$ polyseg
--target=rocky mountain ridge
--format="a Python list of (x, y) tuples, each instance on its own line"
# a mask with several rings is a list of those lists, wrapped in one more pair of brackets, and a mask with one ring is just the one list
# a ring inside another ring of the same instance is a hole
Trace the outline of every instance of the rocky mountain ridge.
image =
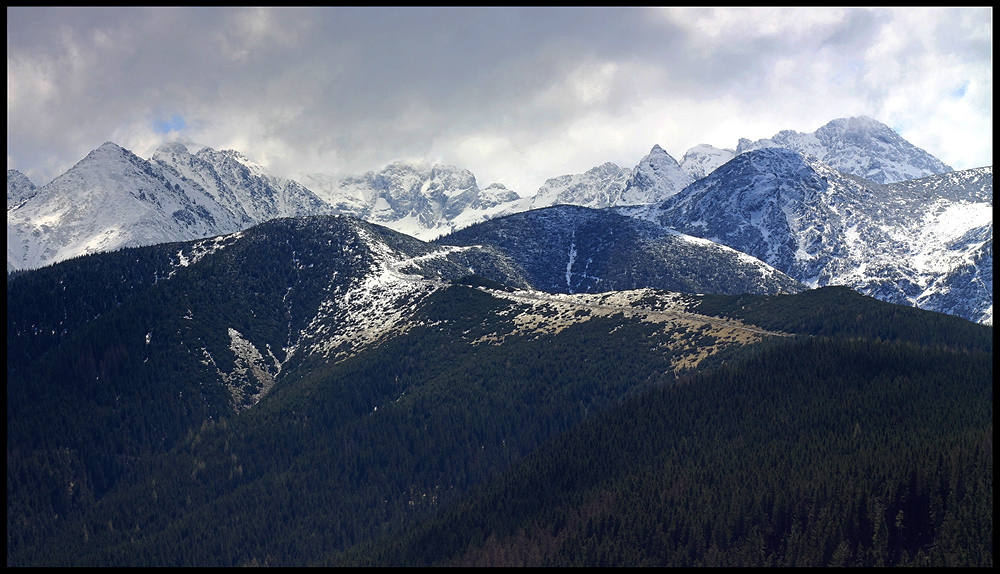
[(959, 314), (976, 322), (992, 323), (992, 167), (954, 172), (884, 186), (836, 171), (813, 157), (782, 148), (763, 148), (743, 153), (703, 179), (642, 214), (669, 228), (726, 245), (754, 256), (810, 286), (845, 285), (882, 300)]
[[(134, 246), (194, 239), (235, 232), (276, 217), (330, 213), (332, 209), (309, 190), (294, 182), (266, 174), (263, 169), (236, 152), (219, 152), (206, 148), (193, 155), (181, 144), (166, 144), (148, 161), (111, 142), (106, 142), (52, 182), (34, 190), (33, 195), (7, 209), (8, 270), (34, 268), (85, 254)], [(8, 180), (8, 197), (13, 194)]]
[[(87, 253), (135, 245), (185, 240), (234, 232), (276, 217), (344, 213), (423, 239), (433, 239), (494, 218), (555, 205), (607, 208), (670, 228), (672, 219), (659, 216), (657, 209), (679, 195), (695, 195), (709, 183), (723, 190), (745, 189), (747, 173), (731, 166), (744, 165), (743, 157), (767, 150), (791, 149), (828, 176), (807, 176), (781, 161), (754, 167), (759, 189), (792, 191), (837, 181), (838, 190), (852, 190), (849, 214), (823, 208), (798, 214), (756, 213), (747, 221), (730, 221), (734, 213), (703, 211), (701, 221), (677, 219), (681, 234), (717, 241), (771, 264), (800, 282), (815, 286), (840, 282), (887, 300), (953, 312), (978, 321), (992, 321), (992, 219), (984, 206), (992, 206), (992, 169), (968, 170), (958, 177), (926, 177), (888, 184), (867, 180), (950, 172), (951, 168), (906, 142), (886, 126), (865, 117), (834, 120), (812, 134), (784, 131), (767, 140), (742, 140), (737, 150), (720, 150), (704, 144), (691, 149), (679, 163), (658, 145), (631, 170), (607, 162), (584, 173), (549, 179), (534, 196), (522, 197), (498, 183), (481, 189), (472, 172), (451, 166), (398, 162), (359, 177), (336, 178), (315, 174), (305, 179), (307, 185), (274, 176), (236, 151), (205, 148), (192, 155), (182, 144), (164, 144), (146, 161), (110, 142), (97, 149), (61, 177), (38, 189), (16, 170), (8, 170), (8, 271), (39, 266)], [(704, 234), (709, 218), (738, 225), (725, 233)], [(906, 197), (932, 194), (935, 202), (906, 202), (911, 214), (900, 213), (899, 195)], [(748, 239), (753, 233), (770, 238), (766, 250)], [(808, 245), (827, 245), (825, 257), (809, 251)], [(800, 220), (808, 212), (811, 225), (788, 225), (789, 220)], [(868, 248), (846, 246), (869, 240)], [(903, 186), (886, 192), (884, 185)]]

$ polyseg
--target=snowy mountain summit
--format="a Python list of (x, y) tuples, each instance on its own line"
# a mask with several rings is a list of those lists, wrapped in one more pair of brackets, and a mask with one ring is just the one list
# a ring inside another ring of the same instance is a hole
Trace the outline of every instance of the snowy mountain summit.
[(833, 120), (811, 134), (785, 130), (770, 138), (753, 141), (742, 137), (735, 151), (702, 143), (689, 149), (679, 163), (658, 145), (654, 146), (648, 155), (642, 158), (624, 181), (611, 177), (597, 178), (598, 173), (608, 171), (601, 166), (579, 175), (568, 175), (550, 180), (540, 189), (531, 207), (535, 208), (558, 204), (570, 204), (596, 208), (637, 206), (661, 201), (678, 192), (688, 185), (707, 176), (740, 154), (764, 148), (785, 148), (817, 159), (838, 171), (862, 177), (876, 183), (892, 183), (951, 172), (952, 168), (925, 151), (906, 141), (888, 126), (868, 117), (861, 116)]
[(518, 194), (500, 184), (493, 184), (481, 190), (472, 171), (446, 165), (399, 161), (391, 164), (379, 171), (371, 171), (359, 177), (349, 177), (337, 180), (318, 173), (303, 178), (321, 196), (341, 213), (348, 214), (426, 240), (506, 212), (528, 209), (529, 203), (521, 200)]
[(570, 174), (548, 179), (538, 191), (532, 200), (531, 207), (533, 209), (558, 205), (570, 204), (599, 209), (613, 206), (632, 172), (610, 161), (589, 170), (582, 174)]
[(238, 221), (235, 228), (230, 229), (228, 224), (223, 233), (240, 229), (278, 217), (294, 217), (330, 213), (330, 207), (314, 193), (297, 182), (268, 174), (263, 167), (234, 150), (217, 151), (208, 147), (203, 148), (195, 154), (190, 154), (185, 146), (179, 143), (168, 143), (157, 149), (150, 161), (205, 193)]
[(649, 154), (643, 158), (633, 170), (614, 204), (620, 206), (649, 204), (661, 201), (679, 192), (695, 180), (688, 173), (683, 170), (678, 162), (658, 145), (654, 145)]
[(845, 285), (881, 300), (955, 314), (977, 322), (992, 323), (992, 168), (979, 168), (884, 185), (839, 172), (813, 156), (782, 148), (764, 148), (743, 153), (710, 174), (658, 205), (656, 220), (665, 227), (725, 245), (760, 259), (809, 286)]
[(953, 171), (952, 168), (925, 151), (908, 142), (888, 126), (866, 116), (835, 119), (811, 134), (785, 130), (768, 139), (753, 141), (740, 139), (736, 152), (741, 153), (767, 147), (779, 147), (793, 150), (816, 158), (839, 171), (859, 176), (877, 183), (894, 183)]
[(37, 188), (26, 176), (16, 169), (9, 169), (7, 172), (7, 208), (10, 209), (27, 200), (36, 193)]
[(732, 159), (736, 156), (736, 151), (729, 149), (720, 149), (707, 144), (700, 144), (686, 151), (680, 163), (682, 169), (690, 175), (694, 181), (706, 176), (719, 167)]
[[(126, 246), (147, 245), (200, 238), (234, 232), (276, 217), (330, 213), (330, 208), (310, 191), (295, 182), (269, 176), (260, 167), (233, 151), (216, 152), (206, 148), (192, 156), (182, 144), (165, 144), (147, 161), (112, 142), (105, 142), (66, 172), (18, 203), (9, 203), (7, 216), (8, 230), (8, 270), (35, 268), (89, 253), (114, 250)], [(8, 171), (8, 197), (12, 195), (11, 173)], [(13, 187), (19, 185), (16, 172)]]

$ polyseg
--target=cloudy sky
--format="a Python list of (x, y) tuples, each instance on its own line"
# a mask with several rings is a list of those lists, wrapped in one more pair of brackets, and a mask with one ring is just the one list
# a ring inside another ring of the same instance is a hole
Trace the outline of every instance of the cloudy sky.
[(608, 160), (631, 168), (657, 143), (678, 160), (696, 143), (735, 149), (739, 138), (760, 139), (784, 129), (812, 132), (834, 118), (867, 115), (893, 127), (901, 136), (958, 169), (992, 165), (992, 8), (871, 9), (423, 8), (230, 9), (226, 8), (7, 8), (8, 109), (7, 162), (40, 186), (60, 174), (105, 141), (113, 141), (146, 158), (164, 141), (239, 150), (275, 174), (294, 178), (313, 171), (346, 176), (379, 169), (395, 160), (424, 160), (472, 169), (481, 187), (496, 182), (529, 196), (549, 177), (585, 171)]

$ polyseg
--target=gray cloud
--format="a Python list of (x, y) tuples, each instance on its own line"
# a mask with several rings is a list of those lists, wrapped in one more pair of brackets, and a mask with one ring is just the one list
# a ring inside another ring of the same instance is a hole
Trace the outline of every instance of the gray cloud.
[[(166, 139), (240, 150), (280, 174), (295, 177), (305, 172), (356, 173), (402, 158), (442, 161), (473, 169), (483, 185), (499, 180), (523, 194), (533, 193), (545, 178), (586, 169), (607, 160), (631, 166), (657, 142), (677, 157), (697, 142), (733, 148), (738, 137), (768, 137), (783, 128), (810, 132), (837, 116), (866, 114), (904, 130), (902, 135), (956, 167), (972, 167), (992, 162), (992, 9), (940, 10), (936, 11), (840, 9), (761, 10), (497, 8), (335, 8), (235, 9), (213, 8), (8, 8), (8, 165), (22, 170), (37, 183), (45, 183), (109, 138), (146, 157)], [(156, 125), (182, 116), (185, 128), (163, 134)]]

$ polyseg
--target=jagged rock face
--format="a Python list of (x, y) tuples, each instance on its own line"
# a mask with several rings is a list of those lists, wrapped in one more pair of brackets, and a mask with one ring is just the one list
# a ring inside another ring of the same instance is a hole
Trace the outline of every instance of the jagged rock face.
[(742, 154), (658, 206), (656, 218), (662, 225), (729, 246), (760, 259), (812, 287), (841, 284), (886, 301), (929, 308), (977, 308), (975, 312), (963, 311), (963, 317), (979, 322), (992, 322), (992, 297), (977, 286), (971, 304), (941, 302), (942, 293), (955, 270), (992, 286), (992, 175), (973, 170), (891, 185), (882, 185), (840, 173), (814, 158), (782, 148), (764, 148)]
[[(798, 219), (787, 217), (785, 210), (821, 203), (816, 198), (827, 189), (826, 181), (809, 166), (801, 155), (784, 149), (767, 149), (740, 156), (681, 193), (659, 204), (659, 223), (682, 232), (715, 241), (746, 252), (798, 277), (810, 277), (814, 269), (797, 265), (798, 246), (796, 240)], [(814, 213), (819, 220), (833, 216), (832, 209)], [(826, 234), (825, 223), (820, 223), (815, 240)]]
[(992, 324), (993, 276), (992, 167), (984, 167), (960, 171), (893, 184), (889, 187), (901, 195), (919, 198), (920, 223), (912, 229), (910, 243), (914, 246), (913, 267), (925, 280), (925, 287), (914, 303), (919, 307), (956, 315), (985, 324)]
[(549, 179), (539, 189), (531, 203), (532, 209), (557, 205), (576, 205), (598, 209), (612, 206), (624, 187), (631, 173), (628, 169), (622, 168), (612, 162), (608, 162), (593, 168), (582, 174), (571, 174)]
[(26, 176), (16, 169), (9, 169), (7, 172), (7, 210), (22, 203), (31, 197), (36, 193), (37, 188)]
[(732, 159), (736, 156), (736, 152), (729, 149), (720, 149), (707, 144), (699, 144), (686, 152), (680, 163), (682, 169), (691, 176), (692, 181), (705, 177), (719, 167)]
[(815, 157), (838, 171), (860, 176), (877, 183), (891, 183), (950, 172), (951, 168), (925, 151), (908, 142), (887, 126), (873, 119), (863, 116), (833, 120), (810, 135), (785, 129), (773, 137), (752, 142), (742, 138), (736, 151), (740, 153), (768, 147), (782, 147)]
[(619, 215), (605, 210), (596, 210), (575, 206), (555, 206), (494, 219), (456, 232), (438, 240), (440, 244), (466, 246), (482, 245), (495, 247), (524, 269), (530, 282), (536, 289), (560, 293), (593, 293), (649, 287), (689, 293), (758, 293), (767, 294), (801, 291), (804, 286), (757, 260), (721, 246), (668, 231), (653, 223)]
[(331, 208), (311, 192), (297, 183), (269, 176), (260, 167), (233, 151), (217, 152), (207, 148), (192, 156), (182, 144), (169, 144), (159, 148), (150, 162), (113, 143), (107, 141), (65, 173), (41, 188), (31, 197), (8, 210), (8, 270), (38, 267), (80, 255), (124, 247), (187, 240), (234, 232), (276, 217), (329, 213)]
[(197, 184), (217, 202), (237, 217), (244, 226), (262, 222), (278, 217), (293, 217), (331, 213), (330, 207), (312, 192), (297, 182), (269, 175), (260, 167), (235, 150), (217, 151), (207, 147), (192, 155), (181, 143), (162, 145), (154, 154), (151, 161), (171, 171), (179, 177)]
[(517, 204), (520, 199), (517, 193), (497, 183), (480, 190), (474, 175), (468, 170), (437, 164), (430, 166), (414, 163), (396, 162), (377, 172), (369, 172), (360, 177), (351, 177), (336, 181), (329, 177), (318, 174), (306, 177), (306, 181), (319, 185), (327, 202), (348, 214), (418, 237), (429, 239), (463, 226), (488, 218), (505, 209), (525, 209)]
[(492, 208), (521, 199), (519, 195), (514, 191), (507, 188), (502, 184), (498, 183), (494, 183), (481, 190), (479, 197), (479, 204), (484, 208)]
[(615, 196), (612, 205), (621, 206), (649, 204), (661, 201), (679, 192), (693, 181), (692, 177), (682, 169), (679, 163), (659, 146), (655, 145), (647, 156), (643, 158), (633, 170), (620, 193)]

